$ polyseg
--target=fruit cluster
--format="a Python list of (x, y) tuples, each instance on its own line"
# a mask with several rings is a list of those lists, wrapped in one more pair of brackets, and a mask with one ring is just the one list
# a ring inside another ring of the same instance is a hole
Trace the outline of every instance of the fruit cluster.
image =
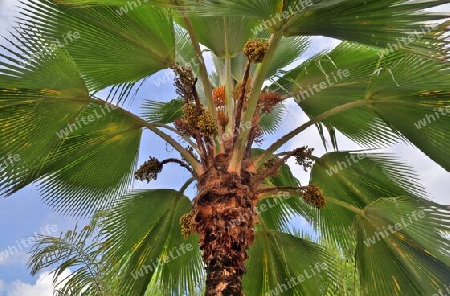
[(272, 92), (264, 92), (260, 94), (258, 105), (259, 103), (260, 107), (260, 110), (264, 113), (270, 113), (276, 105), (282, 101), (282, 98), (280, 94)]
[(196, 129), (201, 133), (199, 134), (206, 136), (210, 136), (216, 133), (216, 126), (213, 118), (206, 108), (202, 106), (198, 107), (195, 103), (187, 101), (182, 108), (183, 113), (183, 117), (175, 121), (175, 126), (181, 133), (189, 135), (195, 135)]
[(150, 157), (150, 160), (146, 161), (138, 170), (135, 174), (135, 179), (141, 181), (146, 180), (148, 184), (151, 180), (155, 180), (157, 179), (157, 175), (162, 171), (163, 165), (159, 160), (153, 157)]
[(322, 209), (324, 208), (326, 204), (326, 200), (321, 189), (315, 184), (311, 184), (309, 185), (301, 188), (302, 197), (304, 201), (308, 204), (313, 206), (318, 209)]
[(305, 146), (300, 148), (296, 149), (294, 156), (296, 159), (297, 164), (302, 166), (305, 171), (313, 166), (314, 161), (311, 159), (314, 148), (308, 148), (308, 146)]
[(175, 72), (175, 76), (174, 85), (176, 88), (176, 93), (183, 98), (188, 101), (193, 100), (194, 96), (194, 92), (195, 86), (197, 79), (195, 78), (191, 68), (189, 67), (181, 67), (178, 63), (174, 63), (170, 68)]
[(270, 45), (266, 42), (262, 42), (261, 40), (249, 40), (245, 45), (243, 51), (244, 55), (247, 57), (250, 62), (255, 63), (261, 63), (263, 60), (268, 50), (269, 46)]
[(212, 96), (216, 107), (220, 107), (225, 106), (226, 100), (225, 85), (224, 87), (223, 85), (216, 88), (212, 91)]
[(181, 232), (186, 240), (188, 237), (194, 233), (192, 222), (194, 214), (193, 215), (192, 211), (181, 216), (180, 220)]

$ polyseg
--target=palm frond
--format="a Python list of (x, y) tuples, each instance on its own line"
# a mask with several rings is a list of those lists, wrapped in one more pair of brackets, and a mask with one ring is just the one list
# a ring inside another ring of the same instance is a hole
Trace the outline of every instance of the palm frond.
[[(263, 228), (256, 232), (255, 236), (255, 240), (249, 251), (249, 258), (247, 262), (247, 273), (244, 277), (243, 281), (245, 294), (252, 295), (323, 295), (322, 288), (322, 282), (333, 281), (335, 263), (335, 259), (328, 254), (324, 248), (317, 244), (291, 235)], [(291, 258), (299, 258), (294, 260)]]
[(316, 183), (323, 191), (324, 195), (344, 203), (348, 207), (344, 207), (338, 202), (328, 202), (324, 209), (317, 211), (311, 219), (322, 235), (328, 240), (333, 241), (347, 250), (353, 239), (351, 229), (355, 216), (353, 210), (362, 209), (381, 198), (405, 196), (424, 202), (426, 195), (420, 186), (419, 181), (410, 167), (395, 160), (391, 155), (373, 153), (333, 152), (326, 154), (316, 161), (311, 172), (310, 183)]
[(282, 124), (284, 118), (285, 112), (285, 107), (283, 104), (279, 104), (269, 113), (265, 113), (261, 116), (260, 123), (259, 123), (261, 128), (265, 133), (270, 134), (274, 134)]
[(174, 30), (170, 14), (165, 8), (151, 7), (146, 5), (132, 10), (121, 16), (112, 7), (104, 6), (87, 7), (67, 6), (49, 1), (42, 1), (30, 0), (26, 6), (22, 6), (18, 23), (25, 31), (38, 31), (38, 36), (33, 40), (27, 37), (29, 43), (43, 41), (49, 47), (55, 44), (65, 48), (73, 59), (86, 81), (90, 91), (97, 91), (109, 86), (129, 82), (135, 82), (162, 69), (167, 68), (174, 59), (175, 55)]
[(450, 147), (448, 132), (450, 116), (443, 116), (450, 105), (450, 90), (449, 86), (450, 70), (445, 63), (402, 52), (394, 52), (384, 57), (377, 48), (344, 42), (331, 52), (314, 57), (292, 70), (271, 86), (272, 90), (287, 92), (287, 96), (293, 96), (307, 115), (312, 118), (338, 107), (355, 102), (366, 102), (361, 106), (349, 109), (344, 112), (340, 112), (322, 121), (327, 126), (335, 128), (356, 142), (369, 147), (377, 147), (394, 143), (401, 139), (412, 143), (445, 169), (450, 170), (450, 161), (445, 157), (450, 151), (446, 148)]
[[(47, 55), (35, 57), (33, 61), (22, 66), (18, 65), (22, 56), (20, 48), (12, 48), (7, 54), (1, 54), (0, 68), (0, 123), (1, 127), (0, 150), (2, 155), (18, 155), (20, 160), (16, 165), (10, 166), (1, 172), (2, 179), (0, 187), (1, 192), (11, 194), (33, 182), (38, 181), (46, 202), (59, 211), (74, 214), (88, 214), (112, 202), (129, 186), (136, 161), (141, 133), (141, 125), (133, 118), (119, 109), (100, 100), (90, 98), (83, 79), (75, 63), (66, 51), (61, 49)], [(38, 53), (43, 45), (29, 43), (28, 48)], [(131, 152), (124, 155), (123, 151)]]
[(144, 102), (142, 108), (142, 112), (143, 118), (150, 122), (169, 124), (167, 123), (173, 123), (175, 119), (181, 118), (183, 115), (182, 110), (182, 106), (185, 100), (181, 99), (174, 99), (168, 102), (162, 102), (149, 100)]
[[(31, 254), (28, 265), (33, 275), (46, 268), (56, 268), (53, 272), (53, 283), (57, 291), (62, 295), (76, 295), (83, 294), (104, 296), (102, 295), (112, 295), (113, 290), (112, 283), (107, 275), (109, 271), (112, 275), (112, 270), (106, 270), (105, 265), (100, 259), (102, 255), (102, 247), (101, 238), (98, 233), (103, 213), (97, 213), (90, 224), (79, 230), (77, 226), (72, 230), (62, 233), (60, 237), (56, 237), (41, 235), (34, 237), (36, 241), (32, 247)], [(62, 273), (70, 271), (70, 275), (65, 278), (61, 278)]]
[(144, 190), (135, 192), (123, 198), (119, 204), (111, 211), (111, 215), (105, 221), (105, 234), (111, 244), (106, 256), (107, 260), (121, 261), (121, 278), (119, 283), (120, 291), (125, 295), (143, 295), (147, 289), (148, 284), (153, 281), (163, 287), (167, 287), (171, 295), (182, 295), (186, 291), (191, 291), (196, 287), (200, 286), (203, 281), (203, 269), (201, 261), (201, 255), (199, 247), (198, 236), (194, 235), (185, 240), (181, 232), (180, 219), (182, 215), (188, 213), (191, 209), (191, 201), (180, 193), (173, 190)]
[[(241, 52), (244, 45), (252, 35), (251, 29), (254, 25), (253, 21), (246, 18), (238, 17), (201, 17), (190, 15), (189, 19), (192, 23), (200, 43), (210, 49), (216, 56), (221, 57), (227, 56), (232, 57)], [(178, 22), (181, 26), (185, 26), (184, 20), (179, 20)]]
[[(237, 0), (219, 0), (217, 1), (189, 1), (193, 14), (211, 16), (240, 16), (257, 20), (258, 24), (251, 31), (258, 32), (268, 29), (272, 31), (282, 30), (285, 36), (325, 36), (383, 48), (397, 44), (399, 39), (406, 38), (407, 42), (403, 42), (403, 48), (426, 56), (442, 57), (442, 46), (433, 34), (428, 34), (430, 23), (444, 20), (449, 17), (449, 12), (430, 12), (426, 10), (448, 3), (446, 0), (418, 1), (398, 0), (389, 0), (381, 2), (376, 0), (365, 1), (361, 0), (327, 0), (301, 1), (291, 0), (285, 1), (251, 0), (244, 2)], [(413, 41), (408, 41), (409, 36), (415, 37)]]
[[(361, 290), (370, 295), (392, 295), (396, 293), (400, 295), (432, 295), (440, 290), (445, 291), (449, 279), (450, 269), (450, 240), (442, 236), (442, 231), (448, 231), (450, 226), (449, 211), (445, 207), (430, 203), (426, 204), (404, 197), (400, 197), (394, 201), (386, 199), (378, 200), (367, 206), (355, 220), (354, 226), (356, 233), (356, 259), (361, 278)], [(383, 285), (378, 284), (382, 281)]]

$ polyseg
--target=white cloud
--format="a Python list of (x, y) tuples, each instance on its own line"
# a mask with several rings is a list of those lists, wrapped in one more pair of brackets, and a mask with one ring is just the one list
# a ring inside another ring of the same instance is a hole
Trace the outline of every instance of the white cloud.
[[(53, 296), (54, 289), (53, 288), (53, 277), (51, 272), (45, 272), (40, 274), (34, 285), (31, 285), (27, 283), (22, 282), (18, 280), (12, 283), (8, 289), (7, 296)], [(61, 274), (61, 278), (64, 278), (71, 274), (69, 271), (66, 271)]]
[(5, 282), (2, 280), (0, 280), (0, 292), (4, 291), (5, 286)]
[[(3, 251), (3, 254), (0, 254), (0, 266), (11, 265), (18, 265), (23, 266), (24, 264), (25, 266), (28, 261), (29, 255), (26, 251), (22, 251), (10, 253), (8, 249), (4, 249), (6, 250), (0, 250), (1, 251)], [(8, 256), (5, 256), (5, 252), (7, 252)]]

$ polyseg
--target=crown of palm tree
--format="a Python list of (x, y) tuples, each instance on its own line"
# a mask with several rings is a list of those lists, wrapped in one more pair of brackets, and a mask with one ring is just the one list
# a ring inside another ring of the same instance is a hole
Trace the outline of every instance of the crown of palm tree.
[[(33, 272), (62, 260), (59, 271), (100, 256), (107, 266), (96, 273), (83, 267), (69, 283), (78, 294), (86, 283), (88, 295), (112, 295), (103, 282), (115, 277), (119, 295), (149, 295), (155, 285), (167, 288), (166, 295), (191, 295), (206, 284), (206, 295), (349, 295), (347, 284), (339, 275), (342, 256), (354, 257), (361, 295), (433, 295), (450, 285), (450, 209), (429, 199), (413, 171), (395, 156), (366, 150), (338, 151), (336, 130), (366, 149), (389, 146), (401, 141), (413, 145), (446, 170), (450, 171), (450, 109), (448, 13), (427, 11), (449, 1), (364, 0), (259, 0), (175, 1), (30, 0), (22, 5), (15, 30), (0, 53), (0, 155), (19, 154), (22, 161), (1, 171), (0, 191), (8, 196), (37, 181), (44, 200), (59, 212), (72, 215), (87, 215), (108, 208), (102, 227), (104, 243), (78, 262), (76, 248), (54, 260), (47, 259), (63, 245), (59, 239), (53, 248), (41, 249), (55, 241), (48, 240), (39, 245), (32, 260)], [(168, 102), (144, 101), (141, 118), (120, 106), (131, 101), (145, 80), (162, 69), (173, 69), (178, 97)], [(159, 189), (129, 191), (134, 178), (153, 181), (168, 163), (176, 163), (193, 174), (181, 190)], [(137, 158), (143, 128), (152, 131), (179, 152), (180, 159), (150, 159), (137, 169)], [(313, 125), (325, 143), (324, 127), (328, 130), (334, 151), (319, 157), (306, 146), (283, 152), (283, 145)], [(253, 144), (264, 142), (264, 135), (275, 134), (284, 119), (284, 103), (292, 97), (310, 120), (258, 150)], [(296, 63), (315, 40), (310, 36), (326, 36), (344, 41), (336, 47)], [(293, 233), (290, 222), (295, 215), (304, 218), (321, 239), (313, 242), (302, 233)], [(306, 170), (311, 170), (309, 185), (302, 186), (285, 162), (292, 156)], [(199, 190), (192, 201), (183, 192), (194, 180)], [(214, 72), (206, 70), (205, 50), (213, 56)], [(97, 98), (97, 92), (108, 89), (108, 98)], [(80, 241), (72, 232), (66, 238), (69, 242)], [(84, 240), (93, 233), (88, 229), (81, 236)], [(334, 254), (324, 243), (335, 245)]]

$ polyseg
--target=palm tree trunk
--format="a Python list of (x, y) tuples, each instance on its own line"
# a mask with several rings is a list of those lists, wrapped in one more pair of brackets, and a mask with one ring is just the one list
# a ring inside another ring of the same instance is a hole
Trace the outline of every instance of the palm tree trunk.
[(213, 169), (207, 172), (198, 185), (199, 193), (194, 201), (194, 218), (193, 225), (195, 230), (200, 236), (200, 247), (203, 252), (203, 260), (206, 266), (207, 279), (205, 296), (223, 296), (227, 295), (242, 296), (242, 277), (245, 272), (245, 261), (248, 257), (247, 250), (254, 238), (254, 196), (242, 177)]

